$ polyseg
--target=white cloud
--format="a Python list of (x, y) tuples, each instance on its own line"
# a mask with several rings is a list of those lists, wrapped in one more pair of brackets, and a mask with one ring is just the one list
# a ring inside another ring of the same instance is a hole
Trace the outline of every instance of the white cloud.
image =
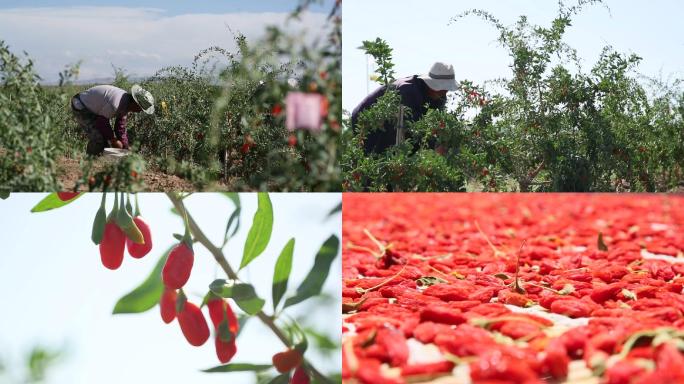
[(125, 68), (129, 73), (140, 76), (150, 75), (163, 66), (190, 63), (195, 55), (202, 49), (216, 45), (234, 52), (235, 46), (230, 30), (244, 34), (250, 42), (262, 37), (266, 25), (279, 25), (289, 31), (304, 33), (310, 38), (320, 35), (325, 23), (325, 15), (318, 13), (305, 13), (299, 22), (286, 23), (287, 13), (190, 14), (171, 16), (166, 16), (162, 10), (151, 8), (97, 7), (69, 7), (65, 8), (24, 8), (0, 10), (0, 38), (6, 41), (15, 53), (27, 51), (36, 64), (36, 70), (47, 81), (53, 81), (66, 64), (82, 60), (81, 79), (112, 76), (111, 64)]

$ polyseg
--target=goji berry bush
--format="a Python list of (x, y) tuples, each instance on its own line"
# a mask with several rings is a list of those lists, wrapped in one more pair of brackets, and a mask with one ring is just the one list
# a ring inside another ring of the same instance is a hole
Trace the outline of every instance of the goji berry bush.
[(506, 194), (344, 194), (343, 199), (343, 381), (350, 383), (389, 383), (428, 382), (447, 375), (459, 383), (604, 383), (619, 384), (684, 382), (684, 354), (679, 350), (684, 336), (684, 219), (684, 196), (664, 195)]
[[(92, 168), (92, 161), (84, 157), (85, 139), (70, 116), (69, 98), (92, 85), (74, 85), (73, 81), (78, 75), (78, 65), (62, 74), (59, 86), (42, 86), (29, 58), (16, 56), (0, 41), (0, 112), (4, 116), (0, 121), (0, 189), (9, 191), (100, 190), (122, 190), (137, 191), (145, 188), (140, 177), (140, 170), (145, 168), (187, 179), (197, 189), (309, 191), (340, 191), (339, 147), (341, 107), (341, 2), (333, 4), (323, 29), (309, 33), (321, 35), (315, 38), (287, 32), (276, 27), (264, 26), (264, 38), (248, 42), (243, 35), (236, 33), (236, 51), (229, 51), (220, 47), (209, 47), (199, 52), (191, 65), (162, 68), (153, 76), (136, 81), (155, 95), (155, 115), (130, 115), (128, 127), (134, 158), (103, 170)], [(60, 156), (82, 159), (82, 178), (74, 185), (59, 185), (57, 163)], [(124, 69), (115, 67), (115, 85), (129, 90), (132, 83)], [(297, 23), (298, 15), (314, 1), (304, 1), (290, 16), (289, 23)]]
[[(450, 94), (446, 111), (433, 110), (414, 123), (404, 118), (406, 137), (404, 142), (381, 153), (364, 154), (363, 145), (369, 132), (384, 129), (384, 123), (400, 125), (399, 99), (395, 92), (388, 92), (375, 106), (363, 112), (353, 130), (346, 124), (343, 136), (343, 189), (351, 191), (594, 191), (670, 191), (684, 180), (684, 94), (680, 79), (663, 81), (638, 72), (641, 56), (618, 52), (610, 46), (605, 47), (597, 61), (587, 70), (582, 64), (577, 51), (564, 42), (564, 35), (571, 26), (572, 19), (584, 6), (600, 4), (600, 0), (579, 0), (573, 7), (559, 1), (558, 16), (547, 26), (534, 25), (523, 15), (510, 27), (485, 10), (471, 10), (450, 19), (451, 25), (466, 17), (478, 17), (498, 31), (498, 41), (510, 57), (510, 75), (479, 84), (463, 79), (458, 90)], [(391, 47), (379, 38), (364, 42), (362, 49), (377, 61), (380, 85), (392, 82)]]
[[(183, 221), (181, 234), (167, 234), (176, 238), (176, 243), (166, 251), (156, 249), (151, 229), (155, 224), (147, 221), (142, 214), (137, 198), (123, 193), (115, 193), (111, 211), (106, 212), (107, 201), (111, 194), (103, 193), (100, 205), (96, 210), (90, 240), (99, 247), (99, 257), (103, 267), (112, 271), (129, 267), (128, 262), (147, 257), (159, 258), (152, 272), (139, 286), (119, 299), (113, 310), (113, 314), (132, 314), (158, 309), (161, 324), (177, 323), (180, 332), (191, 347), (202, 347), (208, 343), (215, 352), (216, 363), (206, 362), (216, 366), (203, 370), (208, 373), (254, 372), (258, 383), (286, 383), (299, 384), (340, 382), (339, 372), (323, 373), (313, 365), (306, 351), (314, 350), (321, 351), (339, 350), (336, 343), (323, 333), (298, 318), (291, 317), (290, 308), (304, 302), (319, 299), (331, 267), (339, 252), (339, 240), (335, 233), (324, 240), (315, 257), (311, 257), (312, 267), (294, 292), (288, 290), (295, 252), (295, 238), (290, 238), (283, 247), (273, 266), (272, 301), (272, 312), (267, 314), (266, 302), (245, 276), (244, 268), (265, 252), (274, 231), (274, 210), (269, 195), (265, 193), (239, 195), (235, 193), (226, 194), (236, 208), (227, 218), (222, 243), (211, 242), (186, 207), (185, 199), (192, 194), (167, 193), (167, 196), (174, 211)], [(255, 363), (240, 361), (240, 345), (250, 341), (239, 337), (241, 330), (249, 319), (261, 322), (274, 337), (274, 341), (283, 344), (282, 351)], [(195, 252), (200, 247), (207, 251), (225, 277), (207, 281), (205, 295), (187, 291), (187, 284), (195, 268)], [(246, 237), (239, 266), (232, 266), (224, 252), (239, 252), (231, 240), (245, 223), (241, 223), (242, 202), (244, 198), (257, 199), (258, 205)], [(47, 195), (31, 211), (42, 212), (72, 204), (78, 204), (82, 193), (72, 192), (60, 192)], [(340, 206), (333, 208), (327, 216), (339, 214)]]

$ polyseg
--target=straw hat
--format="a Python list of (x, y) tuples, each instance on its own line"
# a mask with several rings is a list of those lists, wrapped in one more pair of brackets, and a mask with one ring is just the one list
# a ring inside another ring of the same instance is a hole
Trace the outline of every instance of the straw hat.
[(137, 84), (132, 86), (131, 93), (133, 97), (136, 102), (146, 114), (154, 114), (154, 98), (151, 93), (147, 91)]
[(419, 78), (425, 81), (429, 88), (436, 91), (455, 91), (457, 88), (453, 66), (451, 65), (440, 62), (435, 62), (432, 66), (428, 74), (420, 75)]

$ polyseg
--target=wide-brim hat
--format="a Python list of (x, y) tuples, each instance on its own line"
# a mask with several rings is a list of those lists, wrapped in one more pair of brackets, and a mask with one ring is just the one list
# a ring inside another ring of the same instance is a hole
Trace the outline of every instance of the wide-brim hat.
[(446, 64), (441, 62), (437, 62), (432, 65), (429, 74), (420, 75), (419, 78), (423, 80), (432, 90), (439, 91), (453, 91), (457, 90), (457, 85), (455, 79), (455, 73), (452, 65)]
[(137, 84), (134, 84), (131, 89), (131, 94), (135, 101), (146, 114), (153, 114), (155, 109), (154, 106), (154, 98), (151, 93), (147, 91)]

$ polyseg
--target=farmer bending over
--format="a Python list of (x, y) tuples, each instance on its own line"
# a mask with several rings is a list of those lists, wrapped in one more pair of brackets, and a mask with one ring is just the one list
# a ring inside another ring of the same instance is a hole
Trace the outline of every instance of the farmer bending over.
[[(446, 95), (448, 91), (453, 91), (457, 89), (453, 67), (454, 66), (439, 62), (435, 62), (428, 74), (411, 76), (398, 79), (393, 83), (389, 85), (390, 89), (398, 91), (401, 98), (401, 104), (409, 108), (411, 113), (405, 120), (416, 122), (430, 109), (444, 109), (446, 102)], [(369, 133), (365, 139), (364, 148), (366, 153), (379, 153), (396, 144), (397, 129), (393, 124), (386, 122), (383, 130), (375, 130)], [(370, 94), (352, 111), (352, 129), (356, 132), (356, 125), (360, 113), (374, 105), (379, 97), (385, 94), (388, 86), (382, 86)]]
[[(126, 129), (128, 112), (144, 112), (148, 114), (154, 114), (154, 97), (136, 83), (132, 88), (130, 93), (111, 85), (101, 85), (93, 87), (74, 96), (71, 100), (71, 106), (73, 114), (79, 125), (87, 135), (89, 140), (86, 151), (89, 155), (100, 155), (108, 143), (114, 148), (121, 148), (128, 149), (128, 141)], [(113, 129), (110, 123), (111, 118), (117, 118)]]

